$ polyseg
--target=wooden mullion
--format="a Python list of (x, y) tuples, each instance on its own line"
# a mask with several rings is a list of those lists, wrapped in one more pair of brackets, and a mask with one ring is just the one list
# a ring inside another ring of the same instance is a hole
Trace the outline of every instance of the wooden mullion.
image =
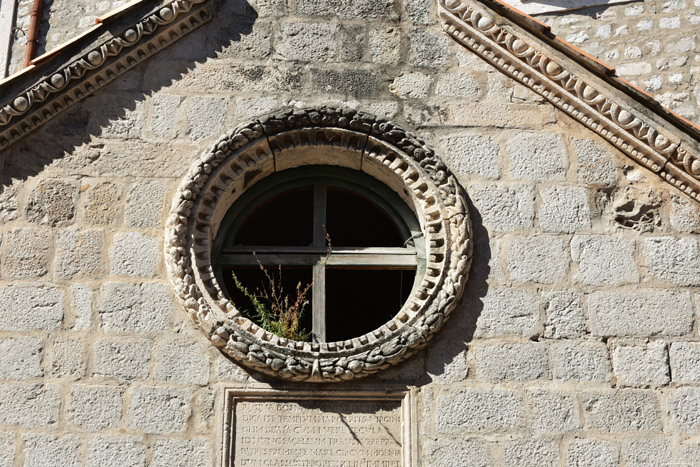
[(327, 193), (327, 186), (323, 183), (316, 183), (314, 187), (313, 223), (313, 246), (318, 248), (327, 246), (326, 239), (327, 230), (326, 225)]
[(313, 266), (312, 305), (312, 342), (326, 342), (326, 283), (325, 264), (319, 263)]
[(358, 268), (369, 267), (406, 268), (406, 269), (415, 268), (420, 262), (415, 254), (380, 255), (371, 253), (363, 253), (331, 255), (326, 259), (325, 255), (315, 254), (295, 254), (267, 253), (254, 256), (249, 254), (223, 254), (218, 259), (218, 264), (223, 267), (242, 266), (258, 266), (258, 261), (265, 266), (313, 266), (321, 263), (330, 267), (354, 267)]

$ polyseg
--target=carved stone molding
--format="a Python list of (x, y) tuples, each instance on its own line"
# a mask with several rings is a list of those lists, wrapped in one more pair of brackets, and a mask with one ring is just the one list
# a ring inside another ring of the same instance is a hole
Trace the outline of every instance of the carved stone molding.
[[(304, 110), (283, 110), (258, 121), (246, 123), (229, 132), (202, 155), (185, 177), (174, 199), (165, 232), (165, 256), (169, 277), (187, 312), (218, 348), (247, 367), (273, 376), (296, 381), (335, 382), (369, 375), (405, 359), (418, 349), (443, 325), (463, 291), (472, 258), (472, 232), (464, 191), (445, 165), (426, 144), (395, 124), (358, 111), (321, 108)], [(421, 221), (427, 252), (428, 264), (420, 285), (393, 319), (375, 330), (351, 340), (323, 343), (290, 341), (268, 333), (243, 316), (223, 294), (210, 261), (213, 239), (228, 208), (247, 187), (270, 174), (286, 168), (319, 163), (316, 159), (321, 154), (325, 164), (354, 167), (375, 177), (397, 191)]]
[(73, 104), (83, 99), (99, 88), (104, 86), (122, 74), (209, 20), (212, 15), (212, 0), (175, 0), (148, 14), (122, 32), (82, 55), (70, 63), (54, 71), (0, 108), (0, 151)]
[(696, 200), (700, 202), (700, 157), (681, 146), (681, 142), (666, 135), (662, 129), (656, 128), (633, 110), (606, 96), (604, 91), (595, 87), (575, 74), (549, 54), (507, 29), (498, 25), (493, 17), (482, 11), (473, 3), (466, 0), (439, 0), (438, 10), (443, 29), (461, 44), (501, 71), (534, 91), (576, 120), (606, 139), (634, 161), (652, 171)]

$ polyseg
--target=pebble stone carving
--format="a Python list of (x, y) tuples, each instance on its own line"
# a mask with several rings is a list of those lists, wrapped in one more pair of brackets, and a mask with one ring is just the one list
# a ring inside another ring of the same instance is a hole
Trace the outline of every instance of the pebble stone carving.
[[(428, 340), (445, 322), (463, 291), (472, 259), (472, 231), (464, 192), (453, 174), (426, 144), (395, 124), (358, 111), (323, 107), (316, 109), (285, 109), (259, 120), (243, 124), (228, 133), (203, 154), (187, 174), (176, 194), (166, 228), (164, 249), (169, 277), (188, 314), (221, 350), (250, 369), (292, 381), (339, 382), (372, 374), (406, 358), (426, 344)], [(326, 154), (328, 164), (359, 163), (362, 170), (372, 174), (390, 186), (399, 186), (410, 199), (424, 229), (428, 264), (421, 284), (394, 318), (374, 331), (350, 340), (324, 343), (290, 341), (268, 333), (243, 316), (224, 296), (210, 264), (212, 243), (219, 222), (226, 210), (245, 187), (275, 171), (293, 154), (301, 158), (300, 165), (315, 162), (302, 159), (320, 153)]]
[(509, 76), (522, 83), (577, 120), (609, 141), (630, 158), (652, 171), (696, 200), (700, 202), (700, 158), (688, 148), (681, 148), (681, 141), (674, 141), (644, 121), (645, 119), (619, 104), (567, 69), (552, 57), (509, 30), (498, 25), (492, 16), (482, 11), (466, 0), (439, 0), (439, 14), (444, 30), (463, 45)]
[(156, 10), (140, 19), (137, 23), (63, 67), (51, 73), (0, 108), (0, 151), (71, 105), (81, 100), (154, 54), (208, 21), (212, 15), (212, 0), (176, 0), (160, 7)]

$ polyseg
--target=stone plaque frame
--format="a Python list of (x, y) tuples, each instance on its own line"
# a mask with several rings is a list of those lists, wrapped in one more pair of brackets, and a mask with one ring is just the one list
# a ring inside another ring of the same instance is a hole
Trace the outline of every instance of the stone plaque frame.
[(361, 388), (338, 390), (329, 390), (317, 388), (305, 389), (240, 388), (236, 387), (224, 388), (224, 406), (222, 422), (221, 467), (234, 467), (235, 439), (235, 408), (237, 402), (306, 402), (321, 401), (400, 402), (401, 430), (401, 467), (417, 467), (418, 450), (416, 425), (417, 421), (415, 397), (414, 391), (408, 388), (385, 388), (379, 389)]

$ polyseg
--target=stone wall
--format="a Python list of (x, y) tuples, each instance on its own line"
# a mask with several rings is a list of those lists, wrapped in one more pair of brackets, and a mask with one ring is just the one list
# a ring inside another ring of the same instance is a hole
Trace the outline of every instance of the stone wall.
[(697, 124), (700, 123), (700, 88), (697, 83), (700, 72), (700, 54), (697, 32), (700, 22), (700, 2), (691, 0), (671, 0), (666, 2), (647, 1), (604, 7), (595, 7), (558, 14), (538, 16), (540, 20), (550, 25), (556, 34), (616, 69), (618, 75), (648, 92), (668, 108)]
[(460, 178), (470, 197), (476, 249), (467, 290), (445, 329), (421, 352), (398, 367), (344, 387), (406, 385), (416, 390), (420, 458), (424, 466), (487, 465), (644, 465), (647, 461), (700, 463), (700, 445), (695, 434), (700, 426), (700, 342), (696, 321), (700, 299), (700, 209), (697, 203), (654, 178), (574, 121), (452, 42), (437, 26), (432, 1), (300, 0), (291, 3), (261, 0), (252, 6), (234, 1), (219, 2), (213, 21), (59, 116), (0, 155), (0, 373), (0, 465), (42, 466), (49, 457), (58, 465), (214, 465), (219, 454), (223, 387), (263, 385), (272, 381), (238, 367), (214, 348), (183, 311), (166, 277), (162, 255), (164, 224), (175, 189), (195, 158), (229, 128), (282, 105), (334, 105), (361, 109), (398, 121), (431, 144)]

